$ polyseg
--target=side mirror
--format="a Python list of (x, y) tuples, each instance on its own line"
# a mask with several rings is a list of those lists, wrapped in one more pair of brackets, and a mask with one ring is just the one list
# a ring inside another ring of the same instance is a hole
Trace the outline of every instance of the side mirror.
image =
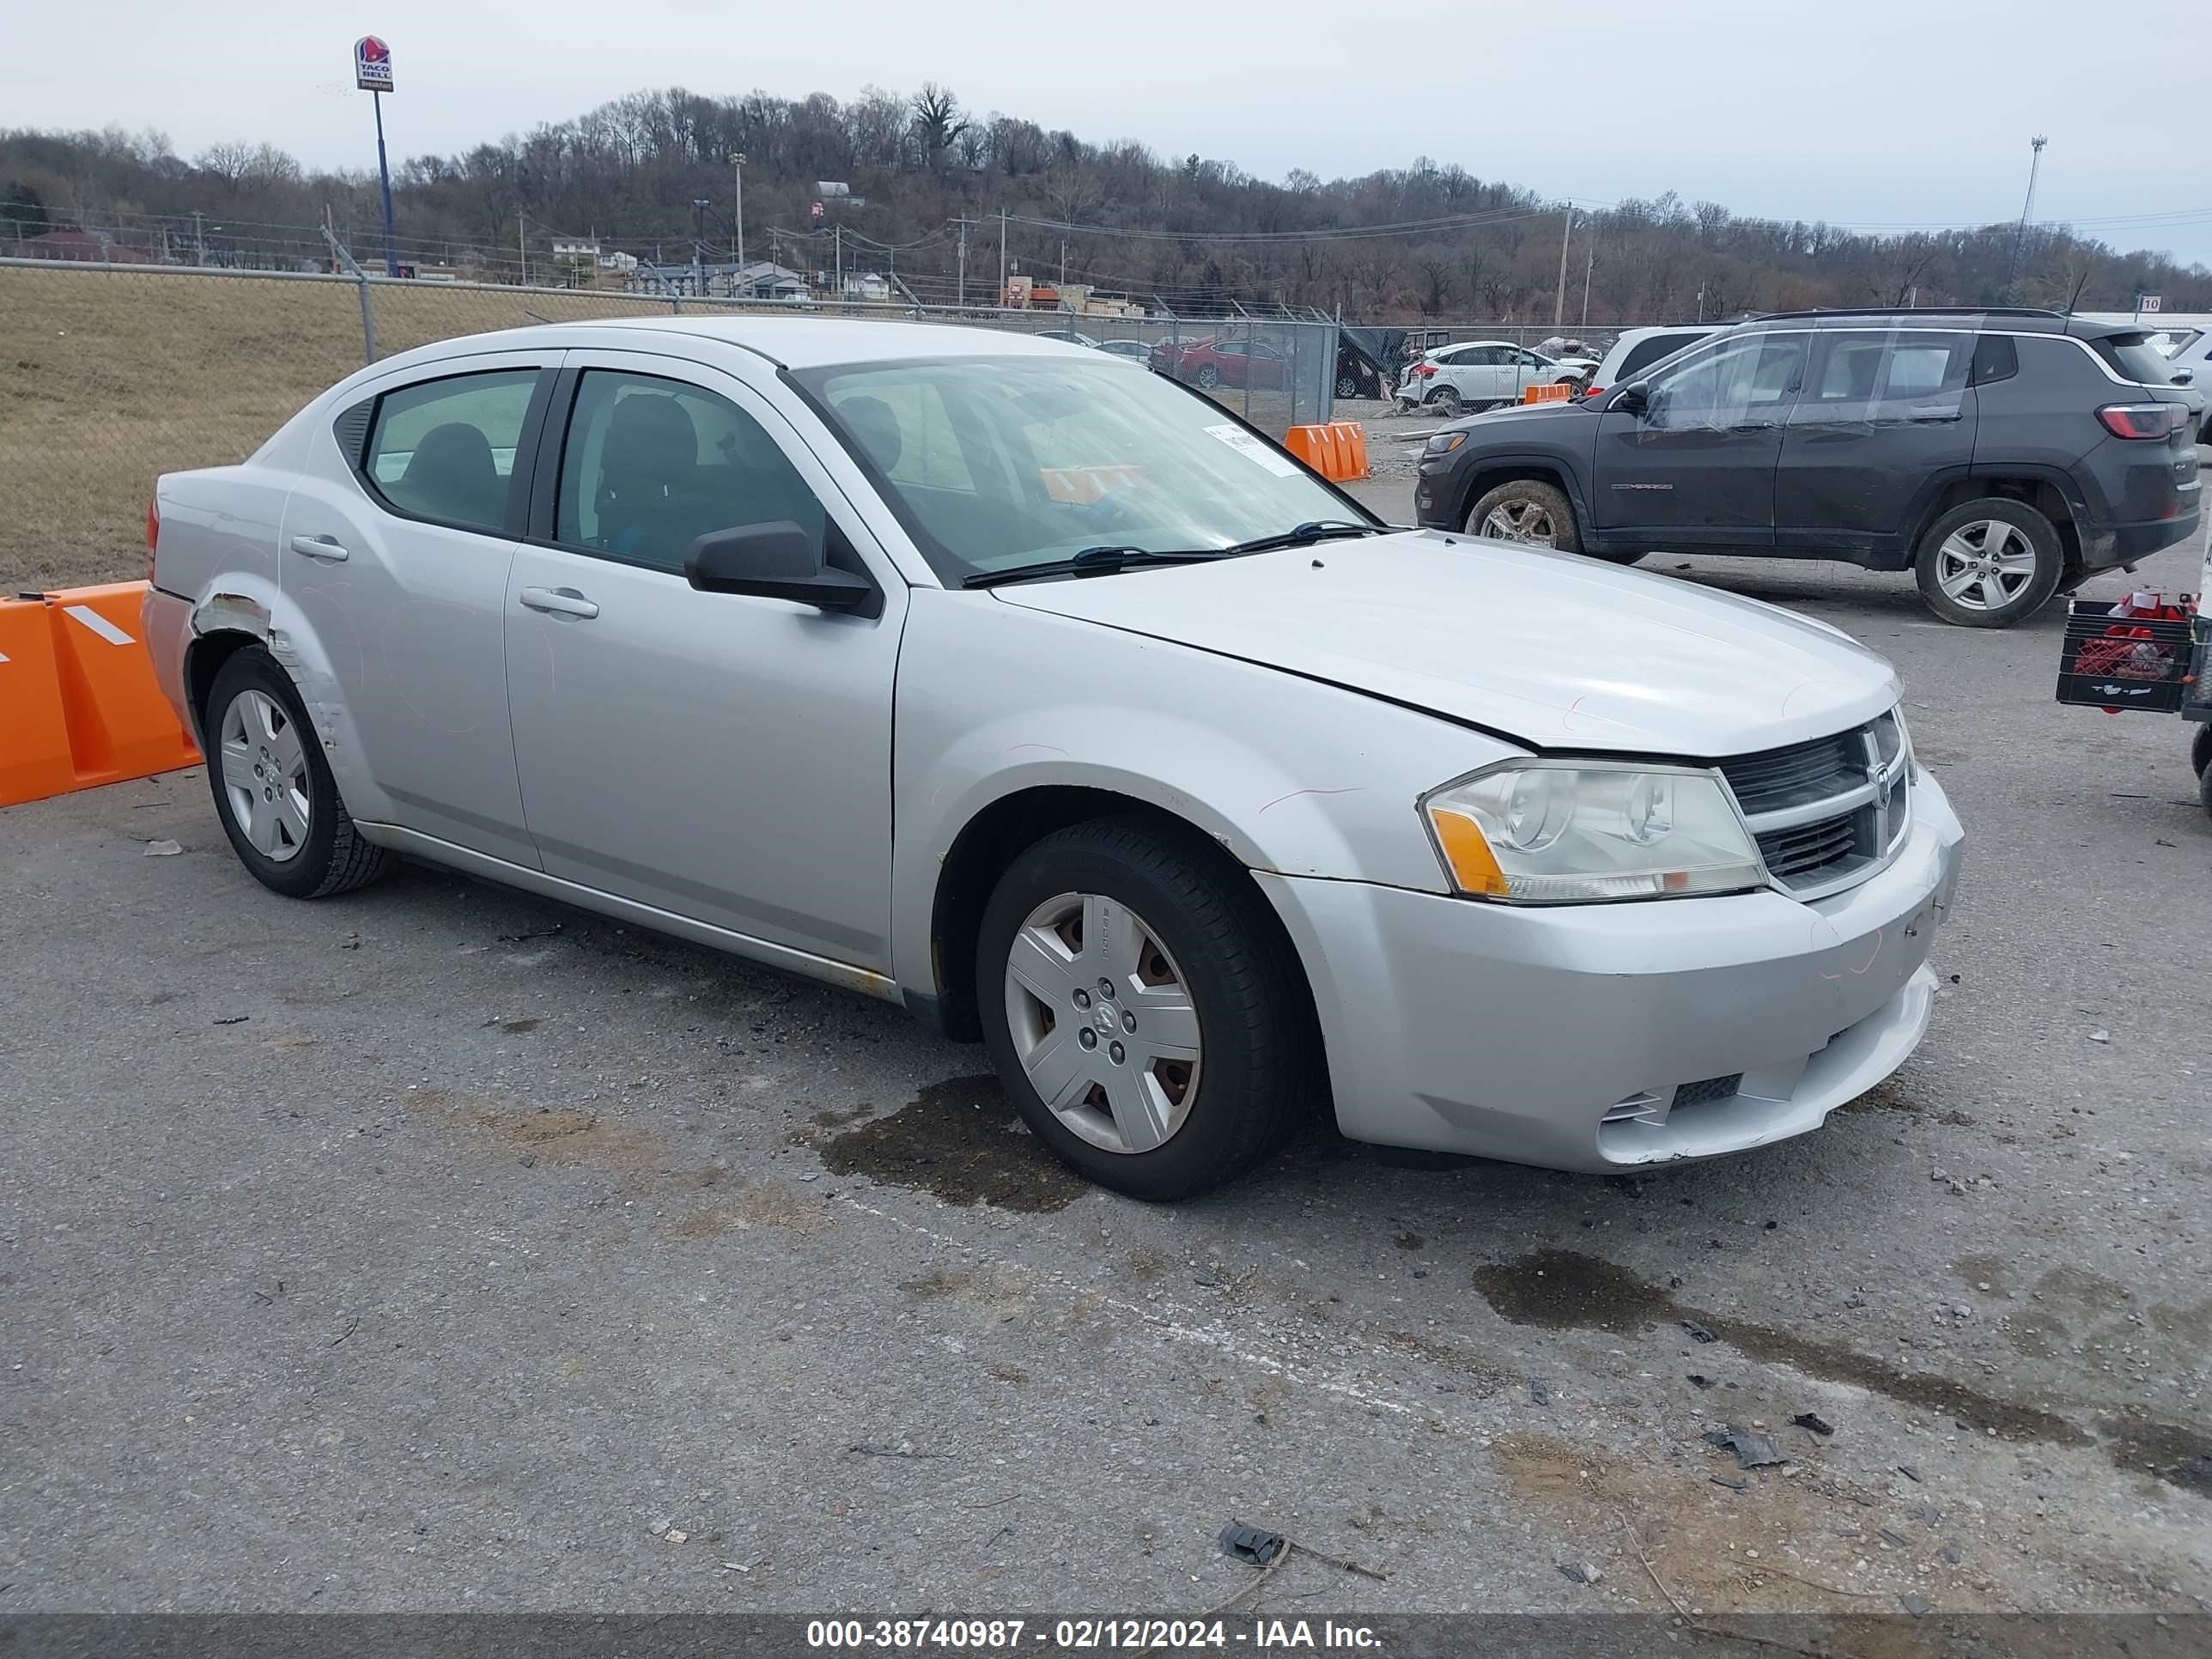
[(1648, 410), (1650, 402), (1650, 388), (1647, 383), (1638, 381), (1624, 386), (1617, 391), (1609, 406), (1610, 410), (1626, 413), (1641, 415)]
[(794, 522), (779, 521), (732, 527), (698, 537), (686, 556), (685, 574), (690, 585), (697, 591), (745, 594), (789, 600), (825, 611), (879, 615), (881, 600), (873, 585), (860, 574), (827, 565), (821, 548)]

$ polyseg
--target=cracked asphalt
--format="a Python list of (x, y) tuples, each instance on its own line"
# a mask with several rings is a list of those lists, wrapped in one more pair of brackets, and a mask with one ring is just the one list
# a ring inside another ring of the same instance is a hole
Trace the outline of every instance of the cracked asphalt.
[[(1393, 1167), (1319, 1129), (1234, 1189), (1177, 1209), (1149, 1209), (1074, 1182), (1017, 1129), (977, 1051), (933, 1040), (894, 1010), (422, 866), (351, 899), (305, 906), (264, 893), (229, 855), (197, 771), (0, 812), (0, 1611), (516, 1609), (1198, 1613), (1250, 1583), (1213, 1537), (1235, 1516), (1385, 1578), (1297, 1553), (1258, 1592), (1261, 1612), (1699, 1610), (2202, 1610), (2212, 1577), (2212, 1245), (2206, 1218), (2211, 842), (2178, 720), (2061, 708), (2051, 702), (2060, 616), (1990, 635), (1934, 624), (1905, 580), (1823, 565), (1654, 560), (1662, 570), (1808, 609), (1899, 660), (1919, 751), (1948, 785), (1971, 836), (1960, 910), (1936, 947), (1945, 992), (1920, 1056), (1820, 1133), (1747, 1157), (1632, 1179)], [(2145, 580), (2194, 587), (2195, 547), (2146, 565)], [(1367, 487), (1387, 513), (1407, 511), (1399, 479)], [(1737, 1430), (1758, 1465), (1705, 1437)]]

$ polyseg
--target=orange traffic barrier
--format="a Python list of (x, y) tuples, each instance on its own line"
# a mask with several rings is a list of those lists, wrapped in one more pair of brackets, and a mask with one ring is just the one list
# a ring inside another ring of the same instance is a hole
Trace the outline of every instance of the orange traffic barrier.
[(1325, 457), (1325, 428), (1318, 425), (1302, 424), (1291, 426), (1285, 435), (1285, 447), (1294, 456), (1316, 472), (1328, 476)]
[(1526, 404), (1565, 400), (1573, 396), (1573, 387), (1570, 383), (1532, 384), (1524, 389), (1523, 401)]
[(1336, 436), (1339, 456), (1344, 469), (1340, 476), (1341, 480), (1359, 480), (1372, 477), (1364, 435), (1364, 429), (1357, 422), (1332, 422), (1331, 429)]
[(47, 607), (39, 600), (0, 602), (0, 806), (37, 799), (76, 787), (60, 690), (56, 674)]
[(144, 582), (131, 582), (68, 590), (0, 606), (0, 698), (10, 714), (0, 734), (0, 805), (9, 805), (197, 764), (201, 757), (160, 690), (139, 630)]

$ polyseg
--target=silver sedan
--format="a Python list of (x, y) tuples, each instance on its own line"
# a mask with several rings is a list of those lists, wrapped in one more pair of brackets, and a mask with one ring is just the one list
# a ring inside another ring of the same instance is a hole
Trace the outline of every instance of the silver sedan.
[(1194, 1194), (1255, 1164), (1310, 1110), (1368, 1141), (1604, 1170), (1732, 1152), (1808, 1130), (1899, 1065), (1929, 1022), (1931, 939), (1951, 908), (1962, 835), (1940, 787), (1914, 760), (1889, 665), (1828, 627), (1772, 608), (1540, 550), (1389, 528), (1212, 401), (1085, 348), (949, 326), (750, 318), (553, 325), (447, 342), (376, 363), (316, 398), (241, 465), (162, 477), (146, 619), (162, 684), (208, 752), (215, 811), (246, 868), (276, 892), (319, 899), (362, 885), (403, 855), (435, 862), (897, 1002), (951, 1037), (981, 1041), (1026, 1122), (1054, 1152), (1098, 1182), (1153, 1200)]

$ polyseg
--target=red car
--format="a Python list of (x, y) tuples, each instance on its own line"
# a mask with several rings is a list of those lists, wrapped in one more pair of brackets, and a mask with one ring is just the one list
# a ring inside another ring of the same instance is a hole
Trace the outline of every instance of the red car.
[(1220, 386), (1273, 389), (1283, 386), (1287, 374), (1283, 350), (1265, 341), (1216, 339), (1156, 344), (1152, 353), (1152, 368), (1207, 390)]

